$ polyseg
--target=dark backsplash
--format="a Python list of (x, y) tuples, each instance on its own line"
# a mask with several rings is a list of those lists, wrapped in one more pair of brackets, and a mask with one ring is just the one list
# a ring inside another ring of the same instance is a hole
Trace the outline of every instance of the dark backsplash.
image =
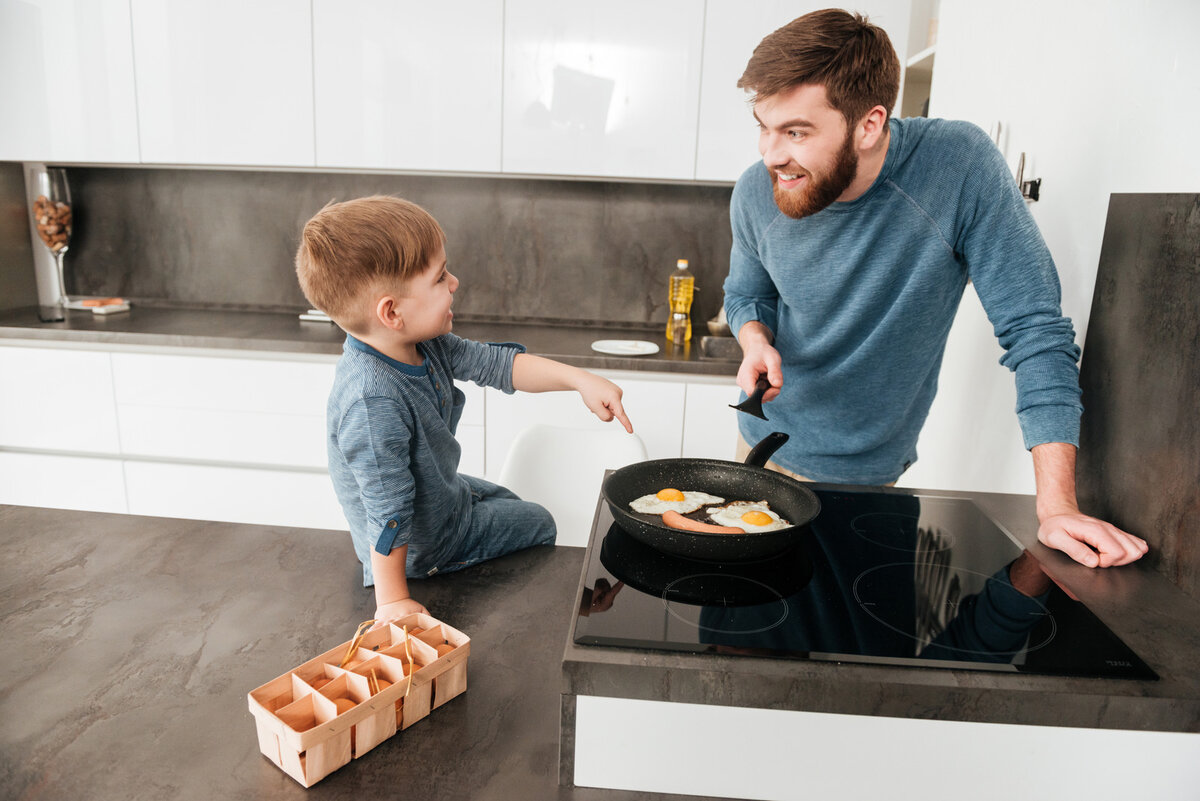
[(1200, 599), (1200, 416), (1196, 400), (1200, 393), (1200, 194), (1116, 194), (1111, 197), (1081, 369), (1084, 410), (1078, 470), (1080, 500), (1086, 510), (1147, 539), (1152, 549), (1146, 559), (1190, 595)]
[(455, 306), (458, 315), (564, 319), (638, 324), (665, 321), (667, 278), (678, 258), (688, 258), (697, 279), (693, 323), (700, 326), (719, 311), (731, 244), (728, 209), (731, 187), (472, 177), (119, 168), (71, 168), (69, 174), (75, 207), (75, 231), (66, 271), (68, 292), (191, 305), (284, 309), (308, 307), (294, 275), (293, 260), (302, 224), (328, 202), (379, 193), (397, 195), (422, 205), (436, 217), (447, 233), (449, 266), (462, 282)]
[(0, 162), (0, 310), (37, 305), (37, 292), (34, 272), (29, 214), (24, 179), (24, 171), (21, 164)]

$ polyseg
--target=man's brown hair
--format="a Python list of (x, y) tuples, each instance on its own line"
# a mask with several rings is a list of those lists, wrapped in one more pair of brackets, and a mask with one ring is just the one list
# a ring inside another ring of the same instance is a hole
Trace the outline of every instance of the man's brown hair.
[(397, 197), (378, 195), (327, 205), (305, 224), (295, 261), (297, 276), (304, 295), (314, 307), (324, 312), (344, 329), (361, 332), (366, 327), (369, 310), (361, 304), (362, 295), (379, 279), (407, 280), (425, 270), (433, 256), (445, 242), (444, 232), (434, 218), (420, 206)]
[(897, 55), (885, 31), (869, 22), (865, 16), (838, 9), (825, 9), (801, 16), (765, 37), (755, 49), (737, 86), (754, 92), (754, 103), (801, 85), (824, 85), (829, 104), (844, 116), (848, 125), (853, 126), (878, 104), (890, 113), (899, 93), (900, 67)]

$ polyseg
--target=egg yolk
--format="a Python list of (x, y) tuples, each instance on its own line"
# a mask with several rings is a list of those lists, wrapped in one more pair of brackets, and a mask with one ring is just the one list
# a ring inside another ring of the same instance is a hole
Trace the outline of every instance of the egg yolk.
[(656, 498), (663, 501), (683, 501), (685, 498), (684, 493), (674, 488), (665, 488), (656, 493)]
[(744, 522), (751, 525), (762, 526), (770, 524), (772, 520), (771, 516), (762, 511), (755, 510), (744, 513), (740, 519)]

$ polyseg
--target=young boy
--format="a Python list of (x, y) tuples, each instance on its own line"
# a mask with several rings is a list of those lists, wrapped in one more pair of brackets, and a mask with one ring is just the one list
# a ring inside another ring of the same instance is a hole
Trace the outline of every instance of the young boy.
[(326, 206), (305, 225), (296, 259), (297, 276), (306, 298), (348, 333), (327, 410), (329, 469), (364, 572), (364, 586), (375, 586), (377, 625), (426, 609), (410, 595), (407, 579), (451, 571), (533, 545), (554, 543), (556, 530), (549, 512), (497, 485), (457, 473), (461, 449), (453, 435), (463, 410), (464, 395), (452, 382), (459, 378), (506, 391), (578, 390), (586, 406), (605, 422), (616, 418), (632, 434), (631, 425), (621, 405), (622, 390), (613, 383), (584, 370), (525, 353), (521, 344), (481, 344), (452, 335), (452, 301), (459, 282), (447, 269), (444, 234), (436, 220), (418, 205), (393, 197), (373, 196)]

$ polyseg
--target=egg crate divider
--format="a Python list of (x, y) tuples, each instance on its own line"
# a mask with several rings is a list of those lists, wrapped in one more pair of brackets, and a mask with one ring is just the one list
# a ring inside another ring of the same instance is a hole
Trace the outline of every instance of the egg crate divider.
[[(428, 716), (430, 712), (465, 691), (470, 640), (466, 635), (426, 614), (418, 613), (362, 636), (355, 651), (342, 666), (353, 639), (338, 646), (247, 693), (249, 708), (255, 720), (260, 749), (267, 758), (306, 788), (403, 730)], [(334, 699), (349, 698), (355, 705), (340, 714)], [(372, 694), (372, 670), (376, 680), (392, 683)]]

